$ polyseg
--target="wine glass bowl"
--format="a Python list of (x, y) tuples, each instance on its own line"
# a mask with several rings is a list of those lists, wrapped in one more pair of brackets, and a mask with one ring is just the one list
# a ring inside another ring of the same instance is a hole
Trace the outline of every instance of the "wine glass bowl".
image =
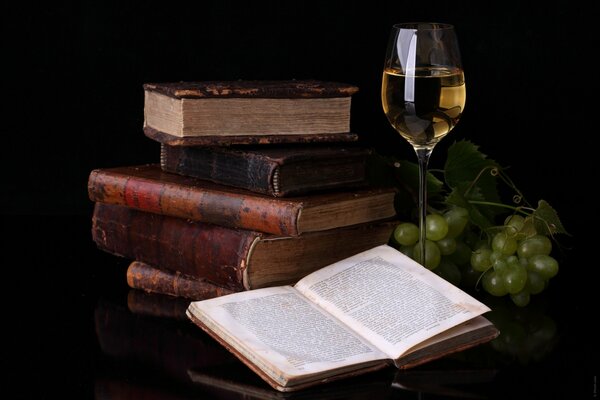
[(383, 71), (381, 94), (383, 110), (392, 127), (406, 140), (410, 143), (416, 152), (419, 163), (419, 222), (420, 228), (419, 247), (422, 265), (425, 255), (426, 180), (427, 165), (432, 151), (436, 144), (452, 130), (459, 121), (464, 109), (466, 100), (466, 87), (459, 49), (454, 28), (451, 24), (428, 22), (394, 24), (390, 33)]

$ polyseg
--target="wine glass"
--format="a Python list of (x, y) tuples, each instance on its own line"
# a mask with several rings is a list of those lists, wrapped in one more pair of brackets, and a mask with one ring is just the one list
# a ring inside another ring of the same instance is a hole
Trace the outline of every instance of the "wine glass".
[(418, 159), (419, 171), (419, 247), (415, 249), (417, 261), (425, 265), (427, 194), (426, 176), (429, 159), (433, 149), (438, 142), (451, 131), (458, 122), (464, 109), (466, 97), (466, 89), (457, 38), (453, 26), (445, 23), (423, 22), (394, 24), (390, 33), (383, 72), (381, 93), (383, 109), (392, 127), (413, 146)]

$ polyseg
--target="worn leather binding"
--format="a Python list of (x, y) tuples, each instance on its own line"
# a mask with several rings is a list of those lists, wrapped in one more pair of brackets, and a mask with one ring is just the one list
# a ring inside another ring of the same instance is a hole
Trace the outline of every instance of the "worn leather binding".
[(177, 272), (159, 268), (139, 261), (134, 261), (129, 266), (127, 270), (127, 282), (130, 287), (143, 290), (148, 292), (186, 298), (192, 300), (199, 300), (211, 298), (233, 293), (234, 291), (214, 284), (203, 279), (196, 278)]
[(358, 141), (358, 135), (350, 132), (350, 112), (351, 96), (358, 91), (358, 87), (347, 83), (312, 80), (238, 80), (234, 81), (211, 81), (148, 83), (143, 85), (145, 95), (144, 116), (144, 132), (146, 136), (159, 142), (175, 146), (287, 143), (349, 142)]
[(225, 288), (238, 291), (277, 284), (293, 283), (307, 274), (341, 259), (387, 242), (398, 221), (389, 220), (305, 234), (297, 237), (289, 237), (270, 235), (254, 231), (235, 229), (137, 210), (129, 207), (96, 202), (92, 219), (92, 237), (99, 249), (120, 256), (209, 281)]
[(88, 194), (92, 201), (123, 205), (145, 211), (222, 225), (227, 227), (248, 229), (280, 235), (297, 236), (304, 232), (322, 230), (372, 221), (391, 217), (395, 215), (394, 200), (395, 192), (394, 188), (364, 189), (330, 192), (301, 197), (277, 198), (177, 174), (165, 172), (156, 164), (98, 169), (92, 171), (88, 179)]
[(188, 147), (161, 145), (161, 168), (166, 171), (194, 177), (277, 197), (295, 196), (325, 190), (367, 186), (367, 159), (372, 152), (370, 148), (339, 145), (328, 146), (302, 145), (292, 146)]

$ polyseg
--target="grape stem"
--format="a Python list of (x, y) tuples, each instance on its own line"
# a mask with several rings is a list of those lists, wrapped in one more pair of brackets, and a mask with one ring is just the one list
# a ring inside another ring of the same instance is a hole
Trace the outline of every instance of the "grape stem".
[[(486, 205), (507, 208), (520, 213), (526, 216), (530, 216), (530, 212), (536, 211), (532, 208), (526, 207), (517, 207), (509, 205), (503, 203), (499, 203), (484, 201), (473, 200), (469, 200), (467, 201), (471, 204)], [(528, 210), (529, 212), (525, 211), (523, 210)]]

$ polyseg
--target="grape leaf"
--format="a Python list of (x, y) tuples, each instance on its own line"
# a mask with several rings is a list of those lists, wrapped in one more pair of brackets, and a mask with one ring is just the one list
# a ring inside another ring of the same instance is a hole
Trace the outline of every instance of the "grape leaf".
[(497, 188), (497, 180), (491, 173), (492, 169), (501, 167), (497, 163), (478, 150), (480, 148), (468, 140), (462, 140), (454, 143), (448, 148), (447, 157), (444, 168), (444, 173), (446, 184), (453, 189), (458, 187), (466, 183), (479, 188), (483, 196), (484, 200), (492, 202), (499, 202), (500, 199)]
[(485, 230), (494, 226), (494, 222), (493, 215), (490, 215), (488, 207), (473, 204), (468, 201), (471, 200), (484, 200), (484, 197), (478, 187), (468, 191), (468, 195), (464, 195), (469, 185), (467, 182), (457, 185), (446, 198), (446, 203), (462, 207), (468, 210), (470, 221), (482, 230)]
[(538, 233), (547, 235), (560, 234), (568, 234), (568, 233), (562, 224), (555, 209), (551, 207), (549, 203), (544, 200), (538, 200), (538, 206), (532, 214), (534, 225)]

